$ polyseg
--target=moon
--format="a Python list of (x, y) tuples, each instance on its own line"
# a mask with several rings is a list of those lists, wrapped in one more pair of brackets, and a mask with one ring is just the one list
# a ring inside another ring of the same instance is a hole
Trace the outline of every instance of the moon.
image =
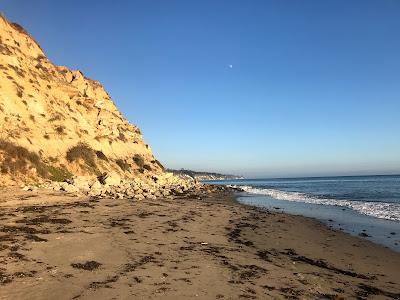
[(232, 70), (233, 66), (232, 63), (231, 65), (230, 63), (229, 68), (231, 68)]

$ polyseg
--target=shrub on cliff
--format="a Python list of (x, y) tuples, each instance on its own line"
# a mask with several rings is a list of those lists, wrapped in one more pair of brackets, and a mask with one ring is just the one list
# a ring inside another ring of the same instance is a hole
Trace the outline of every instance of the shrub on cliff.
[(57, 126), (55, 129), (55, 131), (58, 132), (56, 133), (60, 135), (64, 135), (66, 134), (65, 131), (65, 126)]
[(75, 160), (82, 159), (85, 163), (86, 165), (96, 170), (97, 170), (97, 166), (95, 160), (95, 151), (86, 144), (82, 143), (79, 144), (69, 149), (66, 154), (66, 159), (70, 162), (77, 161)]
[(100, 160), (108, 161), (108, 159), (105, 154), (101, 151), (96, 151), (96, 154), (97, 158), (102, 159)]
[(116, 162), (117, 165), (124, 171), (128, 171), (130, 170), (130, 166), (126, 161), (121, 159), (117, 159)]
[(43, 177), (47, 177), (48, 173), (45, 164), (41, 160), (39, 155), (33, 152), (31, 152), (22, 146), (18, 146), (10, 142), (4, 140), (0, 140), (0, 150), (5, 153), (4, 159), (1, 165), (1, 172), (13, 174), (18, 173), (23, 173), (27, 171), (28, 163), (30, 163), (37, 171), (38, 175)]
[(73, 174), (71, 173), (67, 170), (63, 168), (51, 166), (48, 166), (47, 169), (49, 173), (49, 179), (53, 181), (63, 182), (68, 179), (72, 178)]
[(134, 158), (133, 156), (133, 160), (135, 163), (139, 168), (143, 168), (143, 167), (145, 163), (144, 159), (143, 158), (143, 157), (138, 154), (135, 154)]

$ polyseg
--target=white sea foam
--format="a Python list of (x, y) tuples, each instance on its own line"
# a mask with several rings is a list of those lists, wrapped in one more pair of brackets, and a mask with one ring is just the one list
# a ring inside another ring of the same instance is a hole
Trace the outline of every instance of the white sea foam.
[(324, 198), (320, 198), (307, 194), (296, 192), (289, 192), (273, 189), (256, 188), (249, 186), (244, 186), (238, 185), (233, 187), (241, 188), (246, 192), (259, 195), (264, 195), (275, 199), (282, 200), (315, 204), (326, 205), (331, 205), (351, 208), (352, 209), (360, 213), (378, 218), (387, 219), (389, 220), (400, 221), (400, 204), (396, 203), (378, 202), (353, 201)]

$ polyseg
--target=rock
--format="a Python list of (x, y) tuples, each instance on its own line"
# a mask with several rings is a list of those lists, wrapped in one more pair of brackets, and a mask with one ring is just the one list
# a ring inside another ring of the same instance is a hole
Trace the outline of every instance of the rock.
[(119, 185), (121, 182), (121, 178), (118, 174), (114, 173), (110, 173), (112, 174), (108, 174), (108, 175), (105, 179), (104, 181), (106, 185)]
[(89, 192), (89, 196), (96, 197), (98, 197), (102, 195), (102, 191), (100, 190), (92, 190)]
[(90, 187), (91, 190), (98, 190), (102, 189), (103, 186), (102, 185), (99, 181), (96, 180)]
[(365, 237), (370, 237), (370, 235), (366, 234), (368, 233), (362, 232), (358, 234), (360, 235), (358, 236)]
[[(173, 199), (176, 195), (185, 194), (189, 194), (195, 197), (202, 193), (207, 193), (210, 188), (205, 188), (200, 184), (191, 184), (181, 179), (177, 180), (176, 178), (167, 176), (167, 180), (160, 184), (158, 179), (156, 183), (150, 178), (137, 177), (131, 180), (123, 179), (117, 174), (113, 173), (109, 174), (104, 174), (98, 177), (90, 176), (77, 176), (72, 179), (65, 182), (53, 182), (50, 184), (43, 184), (42, 187), (46, 187), (55, 190), (59, 190), (77, 194), (100, 198), (123, 199), (134, 199), (138, 200), (164, 198)], [(28, 190), (28, 186), (22, 186), (23, 190)]]
[(79, 190), (76, 186), (66, 183), (68, 182), (64, 182), (60, 184), (60, 190), (71, 193), (75, 193), (79, 191)]
[(98, 181), (103, 185), (107, 183), (105, 181), (108, 176), (108, 174), (106, 173), (104, 173), (97, 177)]
[(128, 189), (125, 193), (128, 198), (133, 197), (134, 197), (135, 193), (134, 192), (132, 189)]
[(134, 197), (138, 200), (144, 200), (145, 198), (142, 194), (138, 194)]
[(55, 185), (51, 188), (55, 191), (60, 191), (61, 187), (60, 185)]
[(94, 180), (93, 176), (77, 176), (73, 178), (72, 183), (79, 191), (89, 191), (90, 189), (90, 185), (95, 179)]
[(35, 186), (25, 186), (21, 189), (24, 191), (37, 191), (38, 188)]

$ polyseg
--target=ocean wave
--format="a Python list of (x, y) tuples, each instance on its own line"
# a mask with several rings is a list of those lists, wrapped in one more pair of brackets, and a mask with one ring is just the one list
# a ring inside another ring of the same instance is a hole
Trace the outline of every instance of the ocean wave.
[(290, 192), (273, 189), (261, 188), (256, 188), (249, 186), (234, 185), (233, 187), (244, 189), (243, 190), (248, 193), (267, 196), (275, 199), (282, 200), (314, 204), (338, 206), (350, 208), (362, 214), (388, 220), (400, 221), (400, 204), (396, 203), (378, 202), (351, 201), (316, 197), (311, 195), (298, 192)]

